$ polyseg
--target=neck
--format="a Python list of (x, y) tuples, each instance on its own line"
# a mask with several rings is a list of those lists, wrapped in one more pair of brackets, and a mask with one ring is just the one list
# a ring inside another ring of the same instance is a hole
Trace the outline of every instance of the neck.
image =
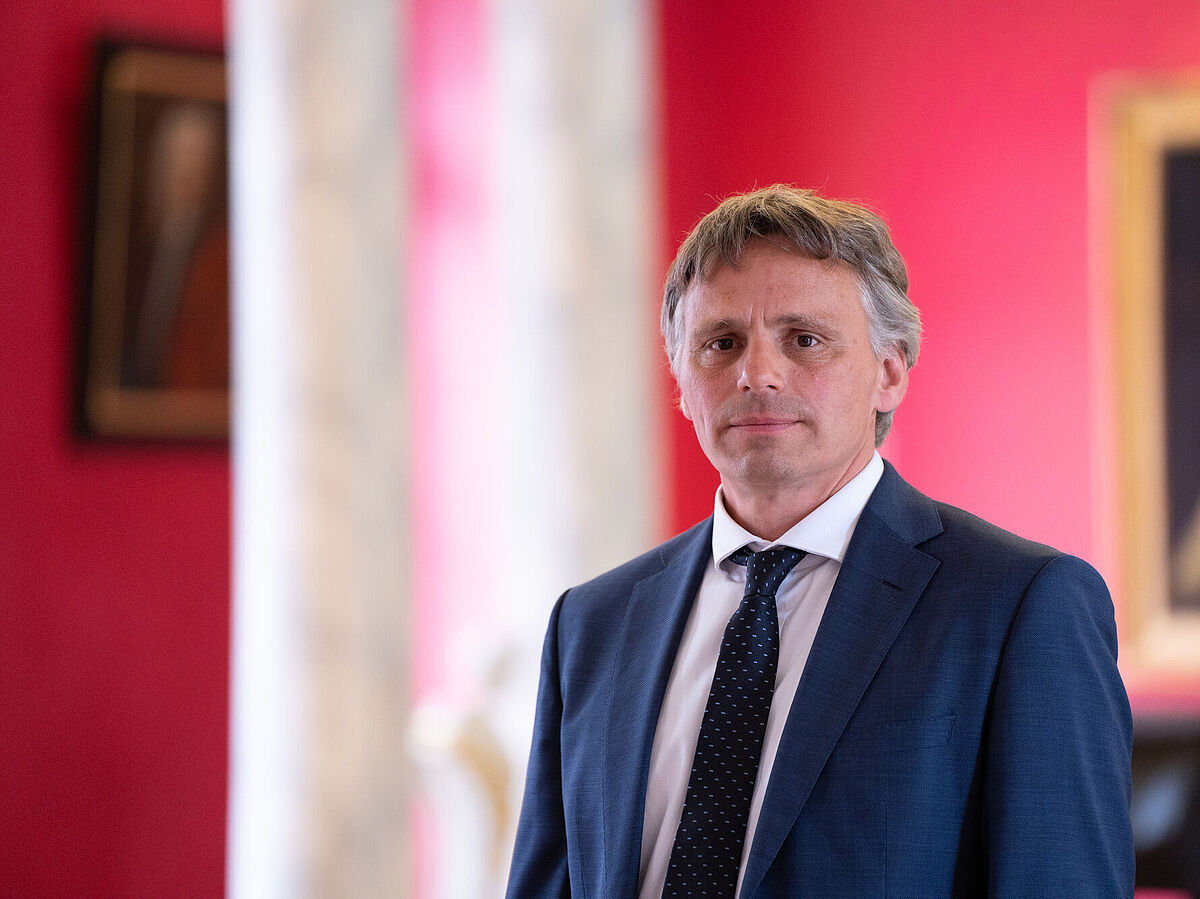
[(751, 533), (767, 541), (775, 541), (841, 489), (863, 470), (872, 457), (869, 453), (863, 460), (856, 459), (840, 474), (820, 481), (801, 484), (745, 484), (722, 480), (722, 494), (726, 510), (737, 523)]

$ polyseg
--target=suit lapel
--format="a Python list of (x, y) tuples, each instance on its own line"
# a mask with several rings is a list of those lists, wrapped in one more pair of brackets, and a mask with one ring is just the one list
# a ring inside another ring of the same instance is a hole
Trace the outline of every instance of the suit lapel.
[(603, 796), (604, 855), (601, 882), (605, 884), (604, 896), (634, 896), (639, 868), (646, 788), (652, 744), (665, 689), (689, 611), (711, 556), (711, 518), (680, 537), (679, 550), (664, 560), (664, 568), (634, 585), (621, 628), (618, 652), (612, 673), (604, 747)]
[(837, 741), (892, 644), (939, 563), (913, 546), (941, 530), (934, 504), (905, 484), (888, 464), (883, 478), (860, 518), (811, 649), (785, 725), (745, 871), (741, 896), (751, 896), (781, 848)]

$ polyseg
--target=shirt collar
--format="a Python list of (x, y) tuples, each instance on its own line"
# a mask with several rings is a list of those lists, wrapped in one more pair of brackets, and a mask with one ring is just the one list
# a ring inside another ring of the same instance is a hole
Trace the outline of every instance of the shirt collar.
[(837, 492), (774, 542), (768, 542), (750, 533), (733, 520), (725, 507), (721, 487), (717, 491), (714, 504), (712, 547), (714, 560), (718, 567), (736, 550), (748, 544), (756, 551), (779, 545), (785, 545), (808, 553), (842, 562), (861, 513), (883, 474), (883, 462), (877, 450), (863, 469)]

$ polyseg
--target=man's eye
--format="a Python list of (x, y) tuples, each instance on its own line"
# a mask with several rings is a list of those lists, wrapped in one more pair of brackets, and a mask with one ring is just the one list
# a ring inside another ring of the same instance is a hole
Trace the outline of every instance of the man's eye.
[(812, 335), (802, 334), (797, 337), (797, 344), (801, 347), (807, 348), (816, 346), (818, 342), (817, 338)]
[(712, 342), (713, 348), (722, 351), (728, 351), (734, 349), (734, 342), (732, 338), (724, 337), (722, 338), (718, 338)]

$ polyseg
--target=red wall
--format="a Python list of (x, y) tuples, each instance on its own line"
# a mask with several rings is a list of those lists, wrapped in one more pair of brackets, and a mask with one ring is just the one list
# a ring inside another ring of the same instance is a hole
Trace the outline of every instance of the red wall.
[[(1200, 7), (1189, 0), (929, 4), (915, 0), (767, 0), (752, 4), (688, 0), (662, 0), (660, 53), (663, 78), (664, 261), (693, 222), (725, 193), (784, 180), (864, 201), (883, 212), (909, 265), (912, 296), (924, 313), (926, 340), (886, 453), (915, 486), (1020, 533), (1088, 557), (1113, 579), (1115, 565), (1104, 536), (1112, 530), (1105, 397), (1094, 389), (1109, 373), (1091, 358), (1093, 330), (1089, 281), (1088, 90), (1098, 76), (1119, 69), (1160, 72), (1200, 66)], [(716, 481), (681, 415), (671, 416), (675, 530), (709, 512)]]
[(0, 385), (0, 746), (0, 894), (7, 896), (215, 896), (223, 890), (228, 644), (228, 461), (222, 448), (91, 445), (73, 440), (69, 427), (83, 123), (91, 39), (103, 31), (217, 45), (223, 30), (220, 0), (165, 0), (149, 4), (128, 0), (7, 3), (0, 42), (6, 73), (0, 81)]
[[(1028, 2), (950, 4), (861, 0), (737, 3), (661, 0), (663, 266), (686, 229), (724, 193), (782, 179), (865, 200), (884, 212), (910, 265), (914, 297), (924, 312), (929, 336), (887, 452), (917, 486), (1028, 535), (1095, 559), (1105, 523), (1092, 480), (1107, 451), (1092, 384), (1104, 374), (1090, 357), (1086, 93), (1095, 76), (1113, 69), (1165, 70), (1200, 66), (1200, 8), (1189, 0), (1105, 0), (1071, 5)], [(90, 445), (72, 440), (68, 428), (83, 107), (89, 41), (104, 30), (212, 43), (222, 36), (219, 0), (93, 0), (7, 6), (0, 48), (8, 73), (0, 82), (4, 175), (0, 183), (0, 384), (0, 679), (0, 809), (0, 893), (7, 895), (219, 896), (223, 879), (228, 637), (228, 463), (221, 449)], [(671, 520), (676, 529), (708, 513), (715, 479), (682, 418), (669, 412), (663, 381), (664, 416), (670, 416)]]

